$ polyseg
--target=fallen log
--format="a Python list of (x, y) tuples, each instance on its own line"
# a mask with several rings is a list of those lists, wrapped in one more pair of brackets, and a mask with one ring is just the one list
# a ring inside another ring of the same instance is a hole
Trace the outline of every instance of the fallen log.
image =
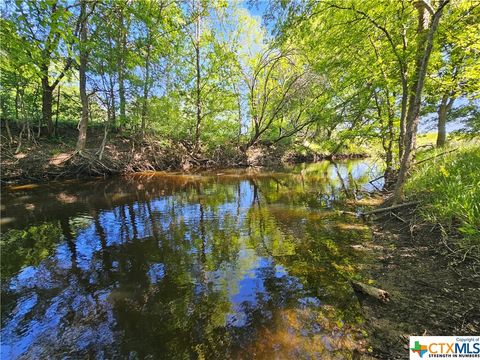
[(415, 201), (411, 202), (400, 204), (395, 205), (383, 208), (379, 208), (374, 210), (362, 213), (361, 212), (361, 216), (366, 216), (370, 215), (387, 211), (393, 210), (404, 207), (415, 205), (421, 203), (418, 201)]
[(375, 298), (383, 302), (387, 302), (390, 301), (390, 295), (387, 291), (356, 281), (350, 281), (352, 286), (354, 290), (370, 296)]

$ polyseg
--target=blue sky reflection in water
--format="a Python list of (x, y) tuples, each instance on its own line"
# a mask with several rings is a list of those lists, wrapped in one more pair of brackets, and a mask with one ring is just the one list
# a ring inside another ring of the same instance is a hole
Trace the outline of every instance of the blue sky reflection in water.
[(29, 190), (4, 191), (2, 218), (11, 219), (2, 229), (2, 358), (146, 358), (244, 358), (254, 354), (256, 358), (293, 357), (349, 358), (364, 350), (365, 338), (359, 304), (348, 282), (349, 278), (356, 275), (365, 256), (350, 246), (369, 238), (368, 229), (353, 219), (339, 215), (334, 210), (343, 208), (345, 198), (372, 186), (367, 182), (379, 172), (373, 162), (350, 161), (331, 164), (326, 162), (300, 166), (278, 172), (224, 171), (220, 174), (186, 175), (151, 173), (100, 181), (45, 185)]

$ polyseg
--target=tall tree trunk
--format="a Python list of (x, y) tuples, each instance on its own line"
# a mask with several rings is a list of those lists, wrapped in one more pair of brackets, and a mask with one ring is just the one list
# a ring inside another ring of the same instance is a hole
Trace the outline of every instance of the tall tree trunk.
[(398, 143), (398, 151), (399, 149), (398, 156), (399, 162), (401, 162), (405, 146), (406, 121), (407, 108), (408, 102), (408, 91), (407, 74), (404, 72), (402, 72), (402, 97), (401, 104), (400, 127), (400, 131)]
[[(106, 65), (107, 69), (108, 81), (108, 92), (106, 95), (108, 102), (110, 106), (110, 113), (108, 119), (109, 124), (113, 130), (116, 126), (116, 112), (115, 89), (115, 82), (114, 78), (115, 70), (110, 62), (107, 61)], [(115, 58), (116, 52), (115, 46), (113, 42), (113, 38), (109, 32), (108, 37), (109, 53), (111, 58)]]
[(10, 119), (6, 118), (8, 117), (7, 112), (6, 105), (5, 101), (0, 101), (1, 114), (0, 119), (1, 122), (5, 122), (5, 127), (9, 141), (10, 144), (11, 142), (12, 144), (13, 140), (9, 124)]
[(429, 26), (429, 16), (426, 10), (426, 6), (425, 2), (420, 2), (416, 3), (418, 14), (418, 28), (416, 58), (413, 81), (410, 91), (409, 103), (406, 121), (405, 148), (393, 197), (394, 202), (402, 201), (404, 195), (403, 190), (410, 169), (413, 156), (415, 151), (417, 130), (420, 117), (420, 110), (422, 94), (429, 61), (433, 46), (433, 38), (438, 26), (442, 11), (444, 7), (450, 0), (443, 0), (440, 4), (438, 9), (433, 15), (430, 27)]
[(249, 87), (249, 91), (250, 103), (252, 112), (251, 117), (254, 127), (254, 133), (244, 148), (245, 151), (249, 149), (250, 147), (254, 145), (260, 136), (260, 121), (262, 121), (258, 118), (257, 107), (257, 103), (255, 97), (255, 93), (254, 84), (252, 81), (252, 83)]
[(151, 51), (150, 36), (150, 32), (148, 38), (147, 52), (145, 60), (145, 75), (143, 91), (143, 98), (141, 116), (141, 135), (143, 140), (145, 135), (146, 121), (147, 114), (148, 108), (148, 98), (150, 78), (150, 57)]
[(118, 57), (118, 74), (119, 88), (120, 126), (124, 126), (126, 121), (126, 107), (125, 84), (125, 72), (126, 38), (126, 31), (125, 27), (123, 9), (120, 9), (119, 17), (120, 33), (120, 47)]
[(385, 148), (386, 156), (385, 163), (386, 161), (386, 167), (384, 181), (385, 179), (385, 187), (388, 187), (393, 184), (394, 180), (392, 181), (394, 175), (393, 168), (393, 155), (394, 133), (394, 114), (393, 109), (389, 108), (388, 113), (388, 120), (387, 125), (388, 137)]
[(19, 103), (20, 97), (19, 88), (20, 87), (16, 86), (15, 91), (15, 120), (17, 123), (18, 126), (19, 116)]
[(200, 50), (198, 45), (195, 50), (196, 54), (196, 117), (195, 140), (195, 149), (198, 150), (200, 137), (200, 129), (202, 116), (201, 99), (201, 87), (200, 83), (201, 79), (200, 68)]
[[(387, 115), (387, 121), (385, 129), (386, 133), (382, 139), (382, 145), (385, 152), (385, 161), (386, 167), (384, 175), (384, 188), (388, 189), (392, 184), (392, 179), (394, 174), (393, 169), (393, 145), (395, 140), (394, 137), (394, 110), (392, 104), (389, 99), (389, 94), (387, 90), (386, 95)], [(379, 116), (381, 113), (379, 110)]]
[(251, 137), (247, 144), (245, 145), (244, 149), (245, 151), (249, 149), (251, 147), (256, 144), (256, 143), (260, 137), (260, 131), (258, 119), (256, 115), (253, 115), (252, 118), (253, 118), (254, 128), (254, 133)]
[(81, 0), (81, 9), (80, 16), (83, 17), (80, 32), (80, 49), (79, 80), (79, 88), (82, 107), (82, 112), (79, 127), (79, 133), (76, 147), (77, 151), (83, 151), (86, 145), (88, 121), (89, 116), (88, 109), (88, 98), (86, 90), (86, 76), (88, 57), (88, 49), (86, 49), (87, 37), (87, 7), (86, 0)]
[(44, 75), (41, 80), (42, 84), (42, 125), (47, 125), (47, 135), (52, 135), (53, 133), (52, 111), (53, 97), (53, 90), (49, 83), (48, 75)]
[(111, 111), (111, 118), (109, 119), (111, 128), (115, 128), (116, 124), (116, 111), (115, 90), (115, 85), (113, 80), (113, 76), (110, 72), (109, 77), (109, 92)]
[(453, 97), (449, 99), (448, 95), (443, 95), (442, 99), (437, 112), (438, 116), (438, 128), (436, 146), (439, 147), (444, 147), (446, 144), (446, 128), (447, 116), (453, 104), (454, 100)]
[[(400, 124), (400, 132), (398, 142), (398, 163), (401, 163), (403, 157), (403, 153), (405, 146), (406, 121), (406, 117), (408, 104), (408, 95), (409, 91), (408, 82), (408, 67), (406, 61), (397, 57), (400, 66), (400, 70), (402, 89), (401, 105)], [(402, 40), (403, 54), (406, 54), (408, 45), (406, 26), (404, 24), (402, 31)], [(402, 14), (405, 10), (404, 4), (402, 1)]]
[(238, 110), (238, 128), (237, 141), (237, 145), (240, 145), (242, 132), (242, 115), (241, 102), (240, 93), (239, 93), (237, 98)]
[(99, 160), (102, 160), (103, 155), (107, 140), (108, 134), (109, 124), (108, 120), (104, 127), (104, 135), (101, 143), (100, 148), (98, 152), (98, 156)]
[(120, 115), (119, 113), (120, 121), (120, 127), (124, 126), (126, 121), (126, 105), (125, 88), (124, 73), (122, 64), (121, 63), (118, 70), (119, 92), (119, 101)]
[(59, 112), (60, 96), (60, 92), (61, 88), (59, 84), (57, 91), (56, 111), (56, 116), (54, 130), (54, 135), (57, 136), (58, 136), (58, 126)]
[(196, 77), (196, 121), (194, 145), (194, 150), (195, 154), (198, 150), (200, 145), (200, 136), (202, 116), (201, 91), (201, 74), (200, 51), (201, 23), (201, 5), (200, 0), (197, 0), (196, 3), (198, 13), (196, 22), (195, 45), (195, 55)]

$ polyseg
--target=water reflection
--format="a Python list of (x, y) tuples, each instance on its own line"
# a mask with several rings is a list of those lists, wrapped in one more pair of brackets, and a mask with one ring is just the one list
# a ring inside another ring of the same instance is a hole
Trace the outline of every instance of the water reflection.
[(370, 168), (362, 163), (345, 163), (337, 165), (319, 164), (272, 173), (223, 172), (221, 176), (214, 174), (199, 176), (148, 174), (119, 179), (7, 192), (4, 198), (5, 215), (12, 220), (3, 227), (2, 242), (2, 357), (7, 358), (179, 358), (351, 358), (363, 350), (365, 342), (359, 306), (347, 280), (355, 274), (359, 255), (349, 246), (369, 235), (363, 226), (344, 226), (353, 221), (335, 214), (332, 208), (340, 206), (344, 197), (357, 195), (371, 177)]

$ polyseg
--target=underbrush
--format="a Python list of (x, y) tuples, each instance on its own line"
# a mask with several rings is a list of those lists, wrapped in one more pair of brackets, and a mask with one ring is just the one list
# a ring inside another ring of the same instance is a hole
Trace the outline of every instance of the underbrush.
[[(459, 233), (455, 244), (460, 248), (473, 254), (480, 255), (480, 147), (478, 143), (474, 143), (462, 147), (457, 150), (448, 149), (428, 151), (428, 154), (422, 154), (421, 158), (426, 158), (424, 162), (418, 164), (407, 184), (406, 189), (407, 196), (411, 199), (420, 200), (425, 204), (422, 208), (422, 216), (428, 221), (439, 224), (449, 233)], [(451, 151), (442, 156), (438, 156), (440, 152)]]

